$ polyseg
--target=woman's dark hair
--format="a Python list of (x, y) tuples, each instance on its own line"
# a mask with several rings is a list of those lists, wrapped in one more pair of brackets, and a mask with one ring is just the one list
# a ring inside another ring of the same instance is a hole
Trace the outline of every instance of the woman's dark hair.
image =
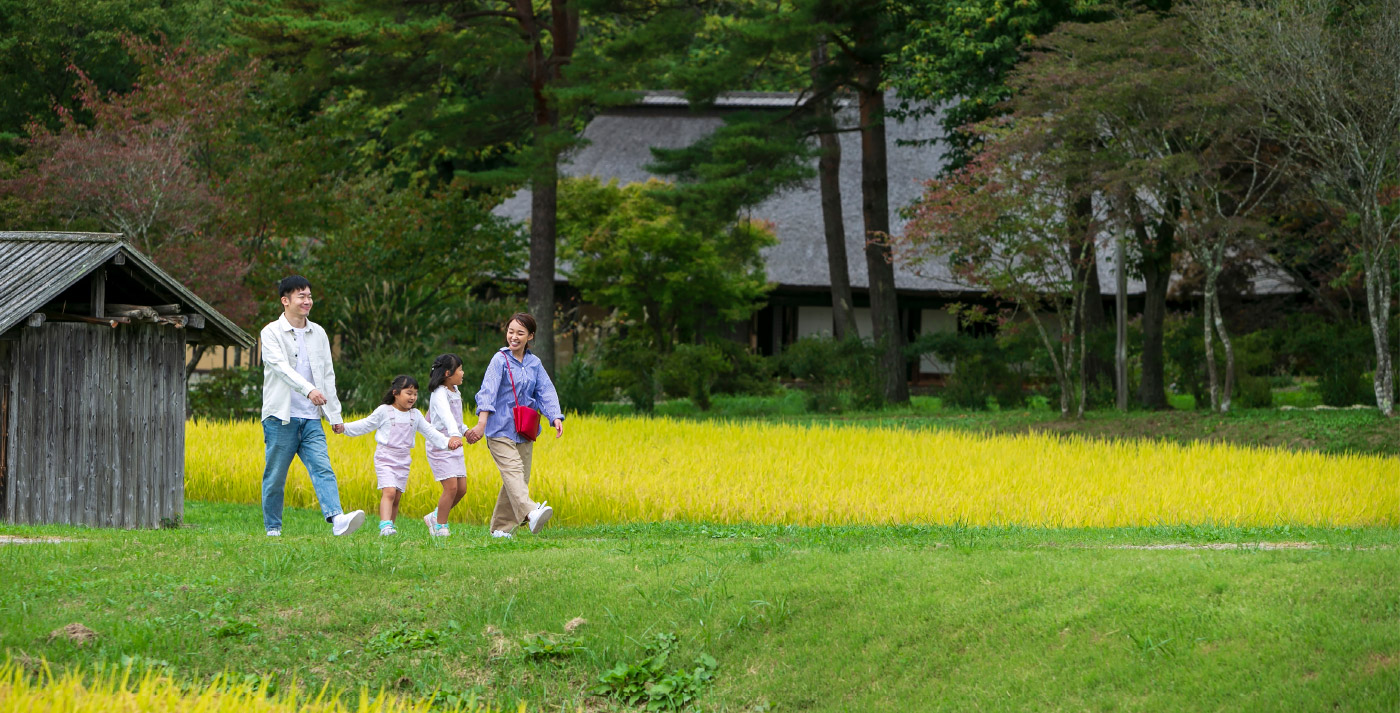
[(533, 316), (528, 313), (523, 312), (519, 312), (512, 315), (506, 324), (507, 329), (511, 321), (518, 321), (526, 330), (528, 334), (533, 335), (537, 332), (537, 324)]
[(410, 388), (419, 389), (419, 385), (414, 377), (407, 375), (398, 375), (392, 380), (390, 388), (386, 393), (383, 400), (383, 405), (393, 405), (398, 394), (405, 389)]
[(278, 285), (279, 293), (279, 297), (285, 297), (289, 294), (304, 289), (308, 289), (312, 287), (308, 279), (299, 275), (291, 275), (281, 280)]
[(456, 354), (446, 353), (437, 357), (432, 364), (428, 388), (430, 394), (443, 384), (446, 378), (463, 365), (462, 361)]

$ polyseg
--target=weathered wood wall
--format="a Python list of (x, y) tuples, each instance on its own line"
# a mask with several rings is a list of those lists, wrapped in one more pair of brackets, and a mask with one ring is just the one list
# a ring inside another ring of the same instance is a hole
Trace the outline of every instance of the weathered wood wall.
[(6, 520), (7, 506), (6, 485), (10, 428), (8, 415), (10, 401), (11, 345), (9, 341), (0, 341), (0, 521)]
[(14, 523), (56, 523), (143, 529), (177, 521), (183, 514), (185, 385), (183, 379), (185, 332), (162, 325), (132, 324), (113, 328), (103, 325), (52, 322), (24, 330), (10, 352), (11, 367), (7, 482), (3, 515)]

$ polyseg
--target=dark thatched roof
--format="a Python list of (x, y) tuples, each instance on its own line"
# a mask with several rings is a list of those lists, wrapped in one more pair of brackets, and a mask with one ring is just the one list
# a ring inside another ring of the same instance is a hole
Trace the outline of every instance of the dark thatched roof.
[[(645, 169), (654, 160), (651, 147), (674, 148), (688, 146), (718, 128), (726, 111), (788, 111), (801, 99), (797, 94), (762, 92), (734, 92), (721, 97), (713, 111), (693, 112), (679, 92), (652, 92), (627, 106), (611, 109), (593, 119), (582, 134), (586, 144), (568, 157), (560, 172), (571, 177), (590, 176), (626, 184), (659, 178)], [(769, 198), (750, 212), (752, 217), (775, 223), (779, 244), (764, 252), (769, 280), (782, 287), (801, 289), (828, 289), (830, 282), (817, 180), (813, 178), (805, 185)], [(899, 214), (920, 196), (925, 182), (937, 176), (945, 166), (940, 113), (904, 121), (887, 118), (889, 219), (892, 232), (901, 235), (906, 221)], [(842, 154), (841, 184), (847, 258), (853, 288), (868, 288), (861, 207), (860, 135), (854, 130), (840, 134)], [(896, 262), (896, 287), (903, 293), (943, 294), (978, 293), (981, 289), (961, 284), (942, 262), (934, 261), (915, 268)], [(494, 213), (523, 223), (530, 219), (530, 191), (524, 188), (499, 205)], [(1294, 289), (1265, 264), (1253, 280), (1256, 294), (1290, 292)], [(1117, 294), (1111, 248), (1098, 251), (1102, 295)], [(844, 108), (838, 117), (844, 127), (857, 125), (852, 106)], [(1144, 293), (1142, 280), (1130, 277), (1127, 290), (1129, 295)], [(895, 105), (893, 95), (886, 102)]]
[[(658, 178), (644, 168), (654, 160), (650, 148), (678, 148), (692, 144), (721, 126), (723, 110), (790, 110), (799, 97), (791, 93), (735, 93), (722, 98), (716, 112), (692, 113), (683, 98), (673, 93), (647, 94), (634, 105), (611, 110), (593, 119), (582, 134), (586, 144), (571, 155), (561, 170), (565, 176), (591, 176), (626, 184)], [(815, 178), (801, 187), (772, 197), (752, 210), (750, 216), (775, 223), (779, 244), (764, 251), (769, 280), (782, 286), (802, 288), (827, 288), (830, 284), (818, 185)], [(942, 148), (928, 141), (941, 135), (936, 116), (908, 122), (888, 120), (890, 225), (897, 233), (905, 223), (898, 213), (921, 193), (923, 182), (936, 175), (944, 163)], [(851, 286), (863, 290), (868, 284), (864, 254), (865, 241), (861, 213), (859, 133), (852, 131), (840, 134), (842, 153), (841, 188)], [(922, 275), (896, 264), (896, 282), (900, 290), (965, 292), (970, 290), (954, 281), (943, 265), (925, 266)], [(495, 211), (499, 215), (524, 222), (530, 218), (530, 192), (526, 188), (504, 201)], [(922, 145), (900, 145), (909, 141), (924, 141)]]

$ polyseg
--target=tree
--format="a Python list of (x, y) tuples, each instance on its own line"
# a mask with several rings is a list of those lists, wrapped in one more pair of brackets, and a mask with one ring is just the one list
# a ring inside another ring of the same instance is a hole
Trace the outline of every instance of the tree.
[(1388, 416), (1394, 413), (1394, 364), (1389, 346), (1389, 328), (1394, 279), (1392, 271), (1400, 241), (1400, 51), (1400, 3), (1354, 3), (1337, 0), (1282, 0), (1272, 3), (1194, 3), (1185, 10), (1203, 41), (1203, 56), (1226, 77), (1263, 103), (1271, 115), (1265, 126), (1272, 136), (1297, 154), (1311, 169), (1313, 196), (1347, 216), (1341, 229), (1364, 280), (1367, 309), (1375, 350), (1374, 389), (1378, 407)]
[[(83, 0), (0, 0), (0, 75), (7, 79), (0, 83), (0, 142), (20, 137), (35, 120), (54, 132), (61, 128), (55, 106), (71, 111), (79, 110), (77, 77), (69, 68), (79, 66), (102, 93), (129, 91), (142, 68), (128, 50), (129, 36), (153, 43), (165, 38), (174, 45), (190, 39), (196, 47), (206, 49), (221, 38), (225, 27), (218, 3), (211, 0), (172, 3), (161, 0), (108, 0), (97, 4)], [(22, 143), (0, 144), (0, 155), (25, 148)]]
[(768, 289), (760, 249), (775, 243), (770, 225), (743, 220), (713, 232), (698, 229), (684, 221), (682, 214), (665, 199), (666, 185), (658, 181), (622, 186), (587, 178), (568, 180), (562, 183), (560, 225), (570, 279), (590, 302), (618, 311), (622, 318), (645, 329), (654, 350), (665, 354), (677, 343), (692, 343), (721, 331), (729, 323), (746, 319), (759, 307)]
[[(1078, 197), (1067, 192), (1066, 172), (1077, 170), (1073, 142), (1066, 142), (1053, 118), (1026, 116), (1007, 122), (992, 120), (969, 128), (981, 134), (983, 147), (971, 161), (945, 177), (930, 182), (921, 200), (911, 209), (900, 256), (916, 266), (933, 259), (946, 259), (953, 273), (972, 285), (985, 288), (991, 296), (1014, 303), (1034, 326), (1050, 360), (1059, 390), (1061, 417), (1083, 416), (1086, 400), (1083, 366), (1085, 351), (1084, 333), (1074, 331), (1088, 295), (1077, 264), (1095, 255), (1082, 239), (1062, 208)], [(1047, 329), (1039, 311), (1046, 307), (1056, 320), (1056, 334)]]
[(243, 111), (255, 68), (230, 66), (230, 52), (198, 53), (187, 42), (177, 46), (149, 43), (130, 36), (125, 44), (142, 69), (136, 87), (125, 94), (104, 92), (81, 68), (72, 67), (78, 88), (77, 111), (58, 105), (58, 131), (37, 120), (29, 126), (30, 142), (22, 161), (28, 170), (1, 188), (28, 198), (33, 223), (96, 228), (119, 233), (239, 324), (248, 324), (256, 308), (242, 281), (249, 267), (230, 219), (229, 205), (237, 199), (222, 191), (226, 167), (220, 165), (221, 156), (229, 151), (236, 119)]
[(1201, 93), (1211, 91), (1197, 72), (1182, 69), (1183, 57), (1190, 52), (1180, 44), (1178, 28), (1155, 13), (1141, 13), (1094, 24), (1066, 23), (1037, 42), (1037, 52), (1013, 71), (1007, 81), (1015, 92), (1006, 107), (1019, 116), (1052, 116), (1080, 168), (1074, 181), (1085, 183), (1077, 196), (1093, 195), (1107, 202), (1111, 225), (1130, 234), (1136, 267), (1145, 284), (1139, 402), (1148, 409), (1167, 409), (1163, 343), (1167, 294), (1178, 246), (1182, 201), (1178, 180), (1185, 167), (1195, 166), (1196, 155), (1209, 141), (1209, 127), (1185, 108), (1203, 101)]
[(410, 184), (431, 191), (458, 177), (479, 194), (531, 185), (530, 255), (527, 302), (539, 321), (535, 351), (548, 368), (553, 368), (558, 161), (574, 145), (594, 104), (623, 98), (613, 90), (643, 69), (610, 61), (604, 46), (635, 47), (633, 30), (668, 7), (651, 4), (602, 4), (590, 17), (580, 0), (551, 0), (545, 4), (518, 0), (397, 0), (393, 2), (261, 0), (242, 3), (237, 30), (253, 40), (256, 52), (297, 70), (291, 81), (304, 83), (299, 92), (306, 105), (324, 108), (349, 97), (367, 109), (361, 114), (381, 119), (388, 131), (377, 139), (390, 151), (409, 149), (398, 161)]

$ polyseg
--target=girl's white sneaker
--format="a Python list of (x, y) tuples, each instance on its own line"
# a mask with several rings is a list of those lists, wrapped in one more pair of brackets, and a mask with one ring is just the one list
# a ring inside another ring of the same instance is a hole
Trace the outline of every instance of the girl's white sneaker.
[(431, 535), (435, 537), (449, 537), (451, 533), (449, 528), (447, 525), (439, 524), (435, 524), (430, 530)]
[(397, 534), (397, 530), (392, 526), (380, 528), (380, 536), (389, 536)]

